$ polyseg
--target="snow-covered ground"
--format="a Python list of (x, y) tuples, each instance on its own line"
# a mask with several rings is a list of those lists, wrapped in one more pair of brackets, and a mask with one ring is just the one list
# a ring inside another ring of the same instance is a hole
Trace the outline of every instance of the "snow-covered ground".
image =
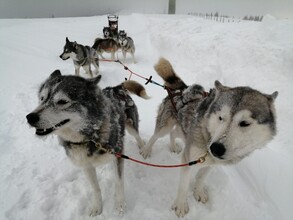
[[(229, 86), (249, 86), (269, 94), (277, 90), (279, 95), (276, 101), (276, 107), (278, 118), (278, 135), (263, 149), (255, 152), (237, 165), (216, 168), (209, 177), (206, 183), (211, 199), (204, 205), (195, 201), (190, 191), (189, 198), (190, 212), (182, 219), (269, 220), (293, 220), (293, 143), (291, 138), (293, 134), (292, 120), (293, 116), (293, 20), (277, 20), (267, 15), (262, 22), (219, 23), (190, 16), (176, 15), (149, 15), (133, 14), (119, 17), (119, 28), (124, 29), (135, 40), (137, 64), (132, 64), (130, 57), (126, 61), (126, 65), (135, 72), (149, 78), (151, 74), (156, 82), (163, 83), (152, 68), (159, 57), (163, 56), (170, 60), (178, 74), (188, 83), (201, 83), (208, 91), (216, 79)], [(71, 164), (64, 151), (58, 144), (55, 136), (50, 136), (44, 140), (35, 137), (35, 131), (28, 126), (25, 116), (37, 106), (37, 91), (40, 84), (53, 70), (60, 69), (63, 74), (74, 74), (72, 61), (62, 61), (59, 57), (63, 48), (66, 36), (82, 44), (92, 45), (95, 38), (102, 35), (102, 28), (107, 25), (107, 16), (82, 18), (28, 19), (0, 19), (0, 71), (1, 75), (0, 102), (0, 219), (19, 220), (63, 220), (92, 219), (86, 216), (92, 197), (90, 188), (81, 170)], [(113, 211), (113, 196), (112, 167), (108, 164), (96, 170), (101, 184), (104, 205), (103, 214), (93, 219), (149, 220), (153, 219), (162, 220), (178, 219), (171, 208), (176, 195), (179, 178), (179, 169), (166, 170), (142, 166), (126, 160), (125, 165), (125, 187), (127, 206), (127, 211), (123, 217), (116, 216)], [(145, 87), (152, 100), (144, 100), (134, 97), (138, 106), (141, 120), (140, 131), (143, 138), (147, 141), (153, 133), (157, 108), (162, 98), (166, 96), (166, 91), (155, 85), (149, 84)], [(116, 85), (130, 75), (119, 64), (100, 62), (100, 71), (103, 76), (101, 86)], [(175, 164), (180, 162), (180, 155), (170, 153), (168, 149), (169, 139), (166, 137), (156, 142), (150, 162), (165, 164)], [(142, 160), (134, 140), (131, 136), (127, 135), (125, 140), (126, 154)], [(132, 76), (137, 82), (144, 83), (143, 79)]]

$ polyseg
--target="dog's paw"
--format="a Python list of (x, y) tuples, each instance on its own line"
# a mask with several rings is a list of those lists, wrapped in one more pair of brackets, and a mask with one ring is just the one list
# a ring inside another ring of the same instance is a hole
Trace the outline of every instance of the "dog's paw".
[(173, 205), (172, 206), (172, 210), (174, 210), (176, 215), (179, 217), (184, 217), (189, 211), (189, 206), (187, 202), (188, 201), (181, 202), (175, 201)]
[(101, 214), (102, 212), (102, 205), (100, 204), (101, 205), (92, 206), (94, 207), (90, 208), (89, 212), (89, 216), (92, 217), (94, 217)]
[(208, 201), (208, 194), (206, 189), (204, 188), (194, 188), (193, 193), (193, 195), (196, 200), (200, 202), (205, 203)]
[(176, 143), (172, 144), (170, 146), (170, 151), (173, 153), (177, 153), (178, 154), (182, 151), (182, 147), (181, 147)]
[(140, 153), (144, 159), (148, 159), (146, 158), (150, 157), (151, 153), (151, 148), (147, 148), (145, 147), (141, 149), (140, 152)]
[(138, 148), (141, 150), (143, 149), (145, 145), (145, 141), (141, 140), (139, 141), (137, 141)]
[(118, 204), (118, 201), (115, 205), (115, 211), (117, 214), (118, 215), (122, 217), (123, 216), (126, 209), (126, 203), (124, 202), (119, 202)]

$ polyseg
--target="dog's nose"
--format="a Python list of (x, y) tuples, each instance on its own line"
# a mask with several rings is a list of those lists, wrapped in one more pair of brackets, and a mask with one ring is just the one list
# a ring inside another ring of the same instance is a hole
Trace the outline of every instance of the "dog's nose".
[(39, 115), (36, 113), (31, 113), (26, 116), (27, 120), (30, 125), (33, 125), (39, 121)]
[(213, 143), (210, 147), (211, 152), (214, 156), (218, 158), (223, 159), (223, 155), (225, 154), (226, 150), (225, 146), (223, 144), (215, 142), (216, 143)]
[(62, 59), (62, 53), (59, 57)]

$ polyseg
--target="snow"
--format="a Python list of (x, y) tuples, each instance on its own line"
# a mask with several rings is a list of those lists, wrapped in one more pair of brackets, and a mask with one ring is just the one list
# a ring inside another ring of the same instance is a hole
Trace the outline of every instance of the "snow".
[[(153, 66), (161, 55), (169, 59), (177, 73), (189, 84), (196, 82), (204, 86), (208, 90), (212, 87), (215, 80), (219, 80), (226, 86), (249, 86), (269, 94), (279, 90), (276, 106), (278, 121), (278, 135), (264, 148), (257, 151), (236, 165), (216, 168), (208, 178), (206, 182), (210, 197), (208, 203), (204, 205), (194, 200), (191, 191), (188, 198), (190, 211), (183, 219), (187, 220), (196, 219), (254, 220), (293, 219), (293, 150), (292, 146), (293, 90), (293, 20), (278, 20), (269, 15), (265, 16), (263, 22), (242, 21), (238, 23), (221, 23), (185, 15), (154, 15), (132, 14), (119, 16), (119, 29), (124, 29), (135, 40), (137, 64), (132, 64), (130, 55), (125, 63), (131, 70), (148, 78), (151, 74), (156, 82), (163, 83), (154, 71)], [(66, 38), (91, 46), (95, 38), (102, 35), (102, 28), (107, 25), (107, 16), (43, 19), (0, 19), (0, 55), (1, 59), (0, 106), (1, 123), (0, 128), (0, 219), (14, 220), (27, 219), (49, 220), (106, 219), (144, 220), (155, 219), (165, 220), (178, 219), (171, 209), (176, 193), (179, 180), (179, 169), (166, 170), (142, 166), (125, 160), (125, 188), (127, 211), (122, 218), (113, 212), (113, 178), (111, 164), (96, 169), (101, 186), (104, 206), (102, 215), (94, 218), (87, 217), (88, 209), (91, 204), (91, 189), (80, 168), (73, 166), (66, 156), (63, 148), (59, 146), (55, 136), (50, 136), (44, 139), (36, 138), (33, 130), (28, 126), (25, 116), (37, 106), (37, 93), (39, 85), (56, 69), (60, 69), (63, 74), (74, 74), (73, 61), (63, 61), (59, 58)], [(159, 103), (168, 94), (160, 87), (149, 83), (145, 88), (152, 99), (146, 100), (134, 97), (140, 113), (140, 133), (146, 142), (154, 131), (156, 113)], [(102, 77), (101, 87), (118, 84), (130, 75), (117, 63), (100, 62), (100, 70)], [(168, 152), (169, 138), (165, 137), (156, 142), (149, 162), (164, 164), (180, 164), (180, 155)], [(126, 135), (125, 143), (127, 155), (142, 160), (133, 137)], [(142, 78), (132, 76), (137, 82), (146, 83)]]

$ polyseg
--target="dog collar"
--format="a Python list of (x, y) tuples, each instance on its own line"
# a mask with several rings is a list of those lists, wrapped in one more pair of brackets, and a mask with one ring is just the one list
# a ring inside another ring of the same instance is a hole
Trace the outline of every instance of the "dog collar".
[(90, 141), (80, 142), (75, 142), (67, 141), (63, 141), (68, 145), (84, 145), (88, 143)]
[(79, 142), (75, 142), (65, 141), (65, 145), (70, 148), (73, 146), (71, 145), (82, 145), (86, 146), (86, 147), (88, 151), (87, 155), (90, 156), (91, 156), (95, 153), (99, 154), (112, 153), (110, 154), (117, 153), (118, 153), (122, 151), (122, 148), (118, 146), (117, 147), (113, 147), (107, 143), (103, 144), (99, 142), (96, 142), (92, 140), (88, 140), (90, 141)]

